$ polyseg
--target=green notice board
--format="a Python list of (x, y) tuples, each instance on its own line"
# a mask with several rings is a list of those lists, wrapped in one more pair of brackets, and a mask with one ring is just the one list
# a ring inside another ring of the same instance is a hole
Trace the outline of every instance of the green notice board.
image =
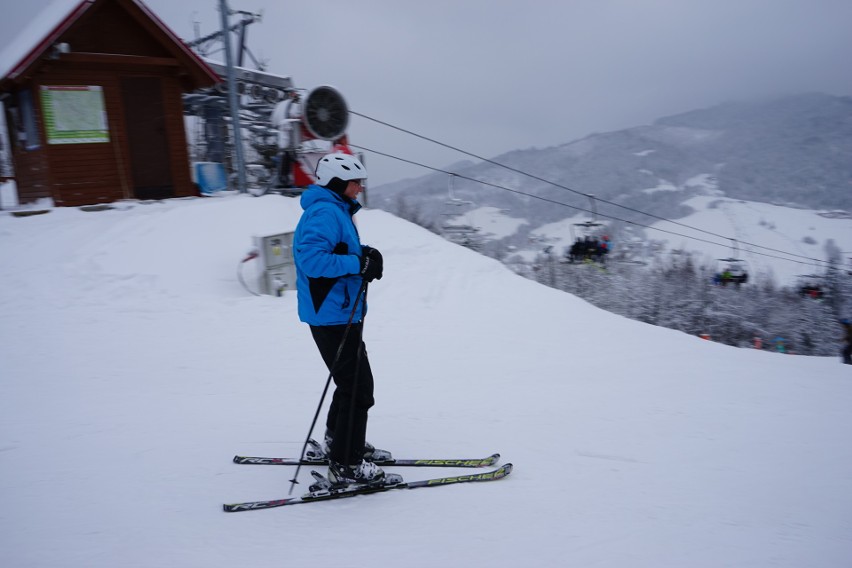
[(41, 86), (40, 94), (45, 128), (48, 144), (72, 144), (109, 142), (109, 136), (102, 86)]

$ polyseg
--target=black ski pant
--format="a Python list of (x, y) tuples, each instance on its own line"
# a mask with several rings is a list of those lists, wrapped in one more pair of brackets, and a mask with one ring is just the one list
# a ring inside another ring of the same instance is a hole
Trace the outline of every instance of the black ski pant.
[(841, 352), (843, 364), (852, 364), (852, 343), (847, 343), (844, 347)]
[(373, 377), (362, 337), (363, 322), (352, 323), (335, 368), (331, 369), (348, 325), (311, 326), (312, 335), (321, 355), (333, 378), (336, 386), (331, 401), (326, 423), (326, 427), (333, 436), (329, 459), (338, 463), (350, 465), (360, 463), (363, 457), (369, 409), (374, 405), (373, 393), (374, 389)]

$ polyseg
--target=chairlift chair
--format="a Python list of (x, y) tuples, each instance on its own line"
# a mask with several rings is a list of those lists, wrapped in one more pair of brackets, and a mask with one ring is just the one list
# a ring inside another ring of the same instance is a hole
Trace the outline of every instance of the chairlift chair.
[(825, 275), (815, 274), (803, 274), (797, 276), (798, 280), (797, 290), (800, 296), (804, 298), (808, 298), (816, 300), (822, 300), (825, 298), (826, 288), (823, 284), (825, 280)]
[(587, 194), (591, 204), (592, 219), (569, 225), (571, 237), (571, 244), (566, 250), (566, 256), (571, 263), (590, 261), (603, 264), (605, 256), (609, 251), (609, 239), (602, 232), (601, 227), (606, 227), (605, 223), (597, 221), (596, 203), (593, 195)]
[(738, 287), (743, 284), (747, 283), (749, 275), (747, 262), (742, 259), (731, 257), (718, 259), (719, 265), (714, 275), (714, 282), (722, 286), (725, 286), (730, 283)]
[(747, 262), (743, 259), (739, 258), (739, 246), (736, 239), (731, 239), (732, 245), (732, 254), (730, 257), (717, 259), (718, 264), (717, 269), (714, 273), (714, 283), (725, 287), (729, 283), (733, 284), (738, 288), (743, 284), (747, 283), (749, 276), (749, 267)]

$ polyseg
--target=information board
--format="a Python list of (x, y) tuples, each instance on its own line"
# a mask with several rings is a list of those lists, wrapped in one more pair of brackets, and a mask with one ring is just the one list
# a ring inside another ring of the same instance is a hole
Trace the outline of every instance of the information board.
[(109, 136), (103, 94), (101, 86), (41, 86), (41, 99), (45, 130), (49, 144), (72, 144), (109, 142)]

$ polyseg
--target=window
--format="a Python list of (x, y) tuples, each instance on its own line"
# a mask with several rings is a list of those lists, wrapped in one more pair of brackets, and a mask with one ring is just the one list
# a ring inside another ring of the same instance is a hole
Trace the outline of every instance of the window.
[(29, 90), (23, 90), (18, 93), (19, 111), (15, 126), (17, 132), (18, 142), (21, 147), (26, 150), (35, 150), (39, 149), (41, 145), (32, 94)]

